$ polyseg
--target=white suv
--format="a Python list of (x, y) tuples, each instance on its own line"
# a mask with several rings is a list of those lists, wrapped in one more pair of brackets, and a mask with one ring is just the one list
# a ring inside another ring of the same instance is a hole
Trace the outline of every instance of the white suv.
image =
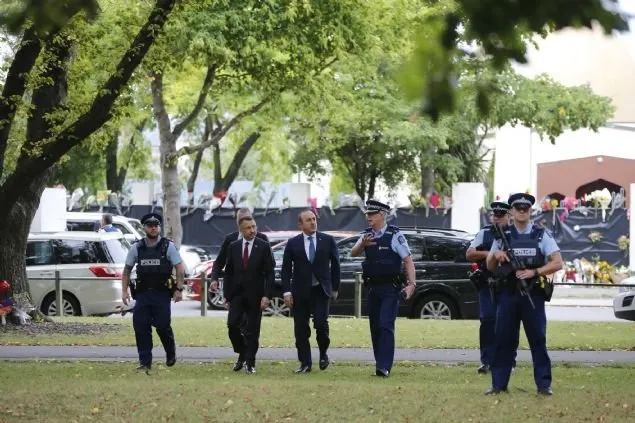
[[(616, 318), (633, 321), (635, 321), (635, 287), (620, 286), (619, 293), (613, 300), (613, 304), (614, 314)], [(629, 277), (620, 282), (621, 285), (635, 285), (635, 277)]]
[(72, 232), (61, 232), (57, 233), (45, 233), (29, 234), (26, 255), (26, 265), (28, 281), (34, 304), (38, 305), (45, 315), (56, 315), (55, 286), (55, 271), (59, 271), (63, 295), (63, 310), (65, 315), (106, 315), (121, 312), (123, 304), (121, 298), (121, 276), (130, 244), (120, 233)]
[[(103, 214), (92, 212), (66, 212), (67, 231), (98, 231)], [(145, 237), (145, 233), (141, 222), (137, 219), (132, 218), (120, 215), (112, 215), (113, 222), (112, 225), (123, 233), (125, 238), (132, 243)], [(184, 262), (186, 272), (189, 276), (196, 266), (202, 262), (212, 259), (203, 248), (187, 245), (181, 245), (179, 252)]]

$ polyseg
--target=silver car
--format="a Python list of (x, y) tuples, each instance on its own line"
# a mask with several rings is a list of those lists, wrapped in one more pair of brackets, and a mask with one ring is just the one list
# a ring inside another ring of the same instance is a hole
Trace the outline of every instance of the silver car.
[(123, 304), (121, 298), (121, 276), (130, 244), (121, 233), (69, 232), (29, 234), (26, 256), (26, 265), (28, 281), (34, 304), (38, 305), (45, 315), (56, 315), (55, 286), (55, 272), (59, 271), (60, 280), (63, 293), (63, 314), (68, 315), (106, 315), (121, 312)]

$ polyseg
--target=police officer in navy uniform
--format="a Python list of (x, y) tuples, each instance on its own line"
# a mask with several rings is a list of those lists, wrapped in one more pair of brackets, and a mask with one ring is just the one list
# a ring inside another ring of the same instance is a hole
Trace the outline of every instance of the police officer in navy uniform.
[[(363, 264), (363, 276), (365, 284), (369, 288), (368, 301), (368, 309), (371, 337), (376, 364), (376, 375), (382, 377), (389, 377), (394, 358), (395, 342), (394, 332), (400, 297), (400, 292), (405, 292), (406, 300), (411, 298), (415, 289), (415, 268), (406, 239), (396, 226), (387, 225), (386, 220), (387, 213), (391, 210), (389, 206), (376, 200), (367, 200), (366, 205), (366, 214), (370, 227), (366, 229), (351, 251), (353, 257), (360, 256), (363, 250), (365, 257)], [(403, 264), (406, 271), (406, 286), (403, 288)]]
[[(494, 289), (490, 290), (489, 282), (492, 275), (487, 269), (486, 260), (494, 240), (494, 236), (490, 225), (483, 228), (474, 238), (466, 252), (467, 261), (476, 262), (479, 267), (478, 278), (475, 283), (479, 293), (479, 309), (480, 327), (479, 336), (481, 365), (477, 372), (483, 374), (489, 372), (494, 352), (495, 340), (496, 302)], [(507, 226), (509, 222), (509, 213), (510, 207), (506, 202), (496, 201), (490, 204), (492, 224)]]
[[(182, 300), (185, 270), (180, 255), (173, 242), (160, 236), (162, 217), (155, 213), (150, 213), (143, 216), (141, 220), (145, 231), (146, 237), (132, 245), (128, 253), (122, 277), (122, 300), (127, 306), (130, 301), (129, 287), (131, 270), (136, 265), (136, 283), (132, 288), (135, 301), (133, 312), (133, 322), (140, 365), (137, 369), (149, 373), (152, 363), (152, 326), (154, 326), (166, 352), (166, 366), (173, 366), (176, 362), (176, 349), (174, 335), (171, 326), (171, 300), (178, 302)], [(173, 277), (173, 268), (176, 268), (176, 278)]]
[[(513, 271), (504, 280), (498, 297), (495, 352), (491, 368), (492, 386), (485, 394), (496, 394), (507, 391), (514, 357), (516, 350), (520, 321), (522, 321), (531, 351), (534, 371), (534, 378), (538, 394), (549, 396), (554, 394), (551, 387), (552, 379), (551, 364), (546, 345), (546, 324), (545, 303), (550, 297), (549, 283), (543, 278), (560, 270), (563, 266), (559, 248), (550, 234), (530, 221), (530, 208), (535, 202), (535, 198), (529, 194), (517, 193), (508, 198), (514, 222), (504, 233), (511, 249), (524, 268)], [(487, 268), (492, 272), (503, 269), (510, 263), (509, 255), (502, 250), (501, 240), (496, 240), (493, 244), (487, 259)], [(533, 301), (535, 310), (529, 299)]]

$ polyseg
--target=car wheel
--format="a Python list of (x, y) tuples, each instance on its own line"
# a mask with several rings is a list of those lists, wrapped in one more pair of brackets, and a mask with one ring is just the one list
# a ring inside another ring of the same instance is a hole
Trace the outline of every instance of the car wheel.
[(279, 316), (290, 317), (290, 310), (285, 304), (283, 299), (279, 297), (272, 298), (269, 306), (263, 311), (263, 315), (268, 316)]
[(208, 305), (210, 308), (215, 309), (225, 309), (225, 299), (223, 293), (219, 291), (220, 292), (208, 292), (208, 298), (207, 296)]
[(418, 301), (416, 306), (415, 306), (413, 314), (415, 318), (428, 319), (450, 320), (459, 318), (459, 314), (458, 309), (453, 300), (446, 296), (441, 294), (431, 294), (423, 297)]
[[(63, 292), (63, 298), (62, 303), (63, 311), (63, 315), (68, 316), (81, 316), (81, 308), (78, 300), (71, 294), (67, 292)], [(41, 308), (42, 313), (49, 316), (57, 316), (57, 305), (54, 293), (50, 293), (44, 300), (42, 303)]]

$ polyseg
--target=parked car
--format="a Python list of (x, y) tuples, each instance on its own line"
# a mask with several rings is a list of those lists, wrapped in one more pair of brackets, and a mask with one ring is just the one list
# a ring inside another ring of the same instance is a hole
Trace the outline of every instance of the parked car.
[[(616, 318), (633, 321), (635, 321), (635, 287), (620, 286), (619, 294), (614, 298), (613, 303), (614, 314)], [(635, 285), (635, 277), (630, 277), (623, 280), (620, 284), (623, 285)]]
[[(445, 234), (442, 230), (428, 229), (400, 229), (407, 240), (411, 250), (415, 264), (417, 286), (413, 298), (407, 302), (400, 302), (399, 315), (404, 317), (430, 319), (470, 319), (478, 317), (478, 292), (467, 276), (472, 266), (465, 258), (465, 253), (469, 245), (469, 237), (455, 234)], [(354, 310), (355, 272), (361, 272), (364, 257), (351, 257), (351, 251), (360, 236), (356, 235), (339, 240), (338, 245), (340, 254), (341, 278), (338, 300), (331, 304), (330, 310), (332, 315), (352, 315)], [(280, 262), (275, 270), (279, 297), (271, 304), (272, 314), (288, 315), (289, 311), (281, 301), (280, 272)], [(362, 292), (362, 314), (367, 316), (367, 293), (365, 288)]]
[(26, 253), (26, 266), (28, 282), (34, 303), (47, 315), (55, 315), (57, 311), (55, 297), (55, 272), (59, 270), (63, 296), (63, 311), (65, 315), (106, 315), (121, 312), (123, 304), (121, 298), (121, 276), (130, 244), (120, 233), (68, 232), (29, 234)]
[[(67, 231), (98, 231), (100, 227), (100, 222), (102, 217), (102, 213), (86, 212), (66, 212)], [(113, 215), (113, 226), (121, 231), (126, 239), (131, 243), (146, 236), (140, 220), (120, 215)], [(209, 260), (212, 257), (202, 248), (190, 245), (181, 245), (179, 252), (183, 259), (186, 270), (186, 274), (190, 275), (195, 267), (202, 262)]]

